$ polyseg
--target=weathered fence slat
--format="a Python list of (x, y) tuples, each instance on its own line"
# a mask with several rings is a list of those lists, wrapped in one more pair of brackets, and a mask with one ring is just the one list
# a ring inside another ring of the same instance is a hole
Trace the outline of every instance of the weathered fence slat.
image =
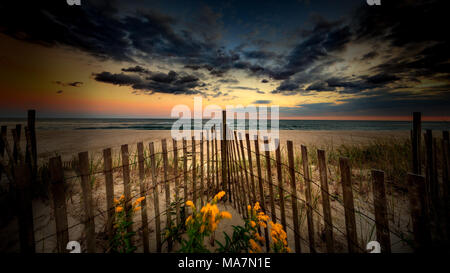
[(310, 177), (309, 168), (308, 155), (306, 146), (301, 145), (301, 151), (303, 168), (305, 187), (305, 195), (306, 199), (307, 207), (306, 213), (307, 217), (308, 234), (310, 253), (316, 253), (315, 246), (314, 232), (313, 213), (312, 209), (313, 207), (311, 192), (311, 181)]
[(292, 214), (294, 229), (295, 249), (296, 253), (301, 253), (301, 247), (299, 225), (299, 218), (297, 204), (297, 194), (295, 174), (294, 158), (293, 143), (292, 141), (287, 141), (288, 158), (290, 178), (291, 183), (291, 192), (292, 210)]
[[(137, 143), (138, 159), (139, 177), (140, 197), (147, 197), (147, 183), (145, 177), (145, 173), (144, 150), (144, 146), (143, 142)], [(141, 203), (141, 209), (142, 229), (143, 245), (143, 249), (144, 253), (149, 253), (149, 232), (148, 228), (147, 205), (147, 199), (145, 198)]]
[(426, 185), (426, 181), (424, 176), (417, 175), (413, 174), (408, 174), (408, 183), (410, 190), (409, 199), (410, 197), (410, 205), (412, 220), (413, 229), (415, 244), (415, 249), (420, 252), (425, 251), (431, 247), (431, 234), (429, 222), (427, 203)]
[(69, 241), (68, 224), (65, 193), (64, 178), (61, 157), (59, 156), (50, 159), (49, 164), (52, 198), (53, 198), (54, 212), (56, 225), (57, 239), (57, 250), (60, 254), (66, 252), (66, 246)]
[[(183, 138), (182, 142), (183, 148), (183, 168), (184, 176), (183, 174), (184, 183), (183, 187), (184, 195), (184, 202), (188, 201), (189, 197), (188, 196), (188, 173), (187, 160), (188, 156), (187, 147), (187, 143), (186, 138)], [(186, 215), (186, 206), (183, 206), (184, 212), (183, 210), (183, 215)]]
[(282, 223), (283, 228), (287, 229), (287, 228), (285, 206), (284, 194), (285, 196), (284, 190), (282, 169), (281, 152), (281, 144), (279, 139), (276, 139), (276, 144), (277, 146), (275, 151), (276, 157), (277, 178), (278, 180), (278, 190), (280, 201), (281, 225)]
[[(241, 166), (241, 162), (244, 162), (244, 167), (245, 165), (245, 156), (242, 152), (244, 151), (243, 150), (238, 148), (239, 144), (236, 131), (234, 131), (234, 136), (235, 142), (234, 140), (235, 151), (237, 154), (238, 158), (238, 168), (240, 172), (240, 187), (241, 193), (243, 197), (243, 210), (245, 217), (249, 218), (247, 207), (250, 203), (250, 201), (246, 198), (248, 197), (249, 198), (250, 191), (248, 191), (248, 186), (247, 189), (246, 189), (245, 185), (249, 186), (248, 185), (248, 180), (247, 180), (245, 184), (244, 180), (244, 172), (245, 174), (246, 179), (248, 179), (246, 169), (246, 168)], [(241, 154), (242, 153), (242, 161), (241, 158)]]
[[(130, 174), (130, 170), (129, 155), (128, 146), (129, 145), (125, 144), (121, 146), (122, 162), (123, 177), (124, 191), (125, 206), (125, 210), (127, 210), (131, 209), (131, 202), (132, 204), (131, 195)], [(133, 225), (129, 225), (127, 229), (129, 233), (133, 231)], [(132, 221), (131, 216), (131, 214), (127, 214), (127, 221), (130, 222)]]
[(23, 163), (16, 166), (14, 170), (15, 174), (14, 175), (16, 180), (17, 194), (17, 208), (19, 229), (19, 233), (20, 249), (21, 253), (35, 253), (34, 223), (33, 222), (32, 196), (31, 187), (31, 175), (28, 166)]
[(160, 215), (159, 198), (159, 194), (157, 178), (156, 160), (155, 155), (155, 151), (154, 144), (152, 141), (149, 145), (151, 164), (152, 179), (153, 185), (153, 197), (154, 201), (155, 221), (155, 230), (156, 240), (157, 252), (160, 253), (161, 251), (161, 232)]
[[(35, 128), (36, 112), (35, 110), (28, 110), (28, 117), (27, 122), (28, 122), (27, 126), (30, 132), (31, 148), (31, 153), (32, 151), (31, 157), (33, 162), (33, 166), (37, 166), (37, 149), (36, 132)], [(34, 168), (34, 171), (32, 177), (36, 177), (36, 169), (38, 168)]]
[(210, 165), (210, 131), (206, 131), (206, 147), (207, 149), (206, 154), (207, 152), (206, 158), (207, 156), (206, 163), (207, 163), (206, 170), (207, 168), (206, 172), (207, 180), (206, 178), (207, 183), (205, 184), (207, 184), (206, 189), (207, 187), (206, 194), (206, 200), (210, 200), (211, 188), (211, 183), (210, 170), (211, 172)]
[(347, 241), (348, 245), (348, 249), (350, 253), (356, 253), (358, 248), (357, 233), (355, 215), (353, 195), (352, 188), (351, 175), (351, 171), (348, 158), (342, 158), (342, 156), (339, 160), (341, 177), (341, 182), (343, 189), (343, 194), (345, 214), (346, 232)]
[[(235, 171), (237, 179), (237, 189), (239, 196), (241, 207), (241, 209), (243, 217), (248, 217), (248, 215), (246, 207), (248, 203), (243, 180), (244, 175), (243, 172), (242, 168), (240, 165), (241, 159), (239, 152), (237, 148), (237, 139), (235, 131), (234, 133), (234, 138), (232, 141), (233, 153), (235, 165)], [(231, 136), (232, 138), (233, 136), (233, 132), (230, 132)]]
[(233, 159), (232, 146), (232, 142), (227, 140), (227, 151), (228, 159), (227, 157), (228, 168), (229, 184), (230, 188), (231, 196), (230, 196), (233, 203), (234, 207), (238, 209), (239, 214), (241, 214), (240, 201), (237, 196), (236, 185), (236, 179), (234, 171), (235, 171), (234, 167), (235, 165)]
[(82, 152), (78, 154), (79, 162), (79, 166), (81, 177), (81, 183), (83, 199), (84, 215), (84, 221), (85, 231), (87, 243), (87, 253), (96, 253), (96, 244), (95, 225), (93, 208), (91, 183), (90, 178), (89, 161), (89, 157), (88, 152)]
[(200, 171), (200, 201), (202, 208), (204, 204), (204, 189), (205, 191), (204, 184), (204, 165), (203, 167), (204, 161), (204, 141), (203, 132), (201, 132), (200, 135), (200, 165), (199, 163)]
[(227, 174), (227, 165), (226, 160), (227, 156), (226, 129), (226, 111), (222, 111), (222, 122), (221, 131), (222, 135), (221, 142), (221, 162), (222, 178), (221, 189), (227, 189), (228, 193), (228, 200), (232, 200), (229, 196), (230, 194), (228, 181)]
[(246, 191), (248, 198), (248, 204), (246, 205), (250, 205), (252, 204), (251, 197), (251, 192), (249, 179), (248, 170), (246, 164), (246, 159), (244, 151), (243, 140), (242, 134), (240, 132), (239, 134), (239, 145), (242, 157), (242, 162), (244, 171), (245, 179)]
[(419, 112), (414, 112), (413, 115), (413, 128), (412, 133), (413, 165), (413, 172), (417, 174), (421, 174), (421, 121), (421, 113)]
[(177, 227), (180, 223), (180, 205), (179, 188), (178, 169), (178, 153), (177, 140), (173, 139), (172, 143), (173, 147), (173, 156), (174, 176), (175, 192), (176, 212), (176, 221)]
[(192, 136), (191, 142), (192, 148), (192, 160), (191, 164), (192, 168), (192, 180), (193, 202), (196, 206), (198, 205), (197, 202), (198, 197), (197, 196), (197, 185), (196, 168), (197, 170), (196, 163), (196, 149), (195, 136)]
[(215, 161), (216, 183), (216, 188), (215, 193), (219, 191), (220, 187), (219, 172), (219, 160), (218, 143), (218, 139), (219, 139), (215, 125), (214, 126), (214, 136), (215, 154)]
[(276, 212), (274, 198), (274, 192), (272, 182), (271, 160), (270, 156), (270, 152), (268, 148), (269, 142), (267, 138), (268, 137), (265, 137), (264, 142), (266, 150), (265, 151), (266, 162), (267, 170), (267, 178), (269, 185), (269, 193), (270, 197), (271, 213), (272, 220), (275, 224), (276, 223), (277, 216), (276, 218)]
[[(170, 210), (171, 203), (170, 196), (170, 184), (168, 180), (168, 159), (167, 146), (166, 139), (162, 139), (161, 141), (162, 145), (163, 167), (164, 180), (165, 188), (165, 202), (166, 208), (165, 206), (166, 212), (166, 229), (170, 229), (172, 226), (172, 220)], [(169, 253), (172, 249), (172, 240), (170, 236), (167, 240), (168, 248)]]
[(321, 191), (322, 201), (323, 214), (325, 225), (325, 236), (327, 251), (329, 254), (334, 252), (333, 226), (332, 221), (330, 201), (329, 198), (329, 193), (327, 173), (326, 163), (325, 156), (325, 150), (317, 150), (318, 160), (318, 164), (320, 176)]
[(377, 237), (377, 241), (380, 242), (382, 252), (391, 253), (391, 245), (390, 238), (388, 217), (387, 210), (387, 203), (386, 198), (384, 176), (384, 172), (377, 170), (372, 170), (372, 178), (373, 188), (374, 204), (376, 225)]
[(19, 156), (22, 156), (20, 152), (19, 151), (20, 146), (21, 130), (21, 124), (17, 124), (15, 130), (15, 134), (13, 134), (14, 142), (14, 146), (13, 151), (14, 161), (17, 162), (18, 162), (19, 158)]
[(111, 148), (103, 149), (104, 167), (105, 182), (106, 192), (107, 214), (107, 223), (106, 228), (109, 240), (113, 240), (112, 239), (114, 235), (113, 230), (113, 226), (115, 214), (114, 211), (114, 188), (113, 175), (112, 168), (113, 170), (112, 161)]

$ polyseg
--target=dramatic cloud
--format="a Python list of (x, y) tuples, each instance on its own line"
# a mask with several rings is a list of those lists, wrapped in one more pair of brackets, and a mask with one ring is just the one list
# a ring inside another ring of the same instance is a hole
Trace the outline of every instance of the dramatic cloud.
[(58, 85), (66, 87), (68, 86), (75, 87), (79, 87), (83, 85), (83, 82), (78, 81), (72, 82), (67, 82), (57, 81), (52, 82)]
[(196, 88), (205, 86), (205, 84), (199, 81), (197, 77), (183, 73), (180, 74), (170, 70), (168, 73), (156, 72), (156, 73), (146, 70), (150, 76), (143, 77), (135, 74), (131, 74), (103, 72), (99, 73), (93, 75), (95, 80), (101, 82), (122, 86), (129, 86), (136, 90), (146, 94), (160, 93), (177, 94), (202, 94), (202, 92)]
[[(115, 85), (131, 87), (136, 93), (199, 94), (210, 97), (226, 96), (223, 89), (248, 90), (264, 94), (257, 86), (245, 86), (241, 77), (255, 79), (266, 86), (274, 86), (268, 95), (304, 96), (324, 92), (332, 92), (338, 101), (342, 96), (355, 96), (352, 101), (311, 105), (302, 105), (294, 108), (337, 111), (358, 102), (368, 109), (371, 99), (378, 107), (392, 99), (400, 102), (399, 94), (409, 101), (396, 104), (403, 111), (419, 108), (433, 100), (435, 109), (445, 109), (450, 93), (447, 87), (450, 82), (450, 37), (444, 27), (448, 25), (448, 1), (429, 0), (417, 1), (406, 0), (386, 1), (380, 6), (369, 6), (363, 1), (351, 5), (357, 12), (325, 16), (314, 12), (289, 21), (286, 3), (284, 15), (281, 2), (268, 4), (268, 14), (272, 14), (275, 9), (280, 10), (281, 16), (248, 18), (245, 9), (235, 13), (221, 6), (198, 5), (184, 13), (178, 10), (167, 14), (155, 10), (155, 4), (141, 4), (138, 9), (113, 1), (97, 0), (84, 2), (80, 7), (69, 6), (64, 2), (31, 1), (24, 7), (23, 3), (15, 1), (3, 1), (0, 5), (0, 33), (16, 39), (48, 47), (66, 47), (87, 53), (99, 59), (124, 63), (120, 73), (102, 72), (94, 73), (94, 80)], [(60, 85), (78, 87), (84, 83), (78, 82), (68, 83), (54, 82)], [(235, 16), (248, 19), (243, 21), (235, 20)], [(163, 63), (165, 68), (159, 69), (157, 63)], [(297, 26), (291, 26), (293, 22), (298, 22)]]

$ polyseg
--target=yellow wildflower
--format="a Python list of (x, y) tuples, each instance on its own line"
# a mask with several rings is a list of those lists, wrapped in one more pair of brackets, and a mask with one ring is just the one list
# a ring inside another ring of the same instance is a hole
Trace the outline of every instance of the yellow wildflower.
[(123, 211), (123, 207), (119, 206), (117, 207), (116, 207), (115, 211), (118, 212), (119, 212)]
[(257, 224), (253, 221), (250, 221), (251, 227), (255, 227), (256, 225)]
[(232, 216), (229, 212), (225, 211), (221, 212), (220, 216), (223, 218), (227, 219), (231, 219), (232, 217)]
[(225, 191), (221, 191), (215, 195), (214, 199), (219, 200), (225, 195)]
[(195, 209), (195, 206), (192, 201), (188, 200), (186, 203), (186, 205), (192, 208), (193, 209)]
[(141, 208), (141, 206), (137, 206), (139, 207), (135, 207), (134, 210), (135, 211), (139, 211)]

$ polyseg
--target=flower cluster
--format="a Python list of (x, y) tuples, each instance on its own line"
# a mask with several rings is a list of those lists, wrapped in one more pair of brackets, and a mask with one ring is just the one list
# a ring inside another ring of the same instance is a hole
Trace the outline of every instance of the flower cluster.
[(273, 251), (277, 253), (282, 252), (290, 252), (287, 242), (287, 237), (286, 233), (283, 229), (283, 225), (270, 221), (270, 217), (264, 213), (261, 209), (259, 202), (255, 202), (254, 208), (250, 205), (247, 206), (249, 218), (246, 221), (246, 225), (250, 232), (252, 239), (249, 240), (250, 246), (249, 253), (261, 252), (260, 244), (264, 244), (265, 240), (258, 232), (258, 227), (264, 228), (268, 228), (268, 222), (270, 225), (270, 231), (272, 242), (271, 246)]
[(200, 209), (200, 212), (198, 212), (193, 202), (191, 201), (187, 201), (186, 204), (188, 206), (193, 210), (193, 214), (189, 216), (186, 220), (186, 226), (188, 226), (195, 223), (195, 222), (200, 223), (199, 233), (205, 233), (214, 232), (217, 228), (218, 223), (223, 219), (231, 219), (232, 215), (226, 211), (220, 212), (217, 206), (217, 202), (225, 195), (225, 191), (221, 191), (214, 197), (211, 203), (208, 203)]
[[(119, 199), (114, 198), (115, 208), (115, 212), (118, 213), (123, 212), (124, 210), (125, 203), (125, 199), (124, 195), (121, 195)], [(132, 205), (132, 210), (135, 211), (139, 211), (141, 208), (140, 203), (145, 199), (144, 195), (143, 197), (139, 197)]]
[(188, 216), (185, 223), (188, 239), (182, 241), (182, 247), (180, 251), (185, 253), (202, 252), (207, 252), (207, 250), (203, 244), (204, 237), (211, 235), (216, 230), (219, 223), (222, 219), (231, 219), (232, 215), (226, 211), (220, 211), (216, 203), (226, 194), (222, 191), (217, 193), (211, 202), (209, 202), (198, 211), (193, 201), (186, 201), (186, 206), (190, 207), (192, 211), (192, 215)]
[(247, 210), (248, 208), (248, 213), (249, 217), (246, 221), (246, 226), (249, 228), (252, 239), (249, 240), (250, 245), (251, 249), (248, 251), (251, 253), (257, 252), (261, 252), (261, 248), (257, 241), (261, 244), (265, 242), (265, 239), (260, 235), (258, 231), (258, 227), (266, 228), (269, 220), (269, 216), (265, 215), (265, 213), (261, 211), (260, 212), (261, 208), (259, 202), (256, 202), (254, 206), (248, 205)]
[(124, 195), (123, 195), (118, 199), (114, 199), (115, 207), (114, 230), (114, 235), (110, 243), (112, 252), (129, 253), (134, 252), (136, 249), (131, 238), (135, 233), (129, 230), (129, 228), (133, 222), (131, 221), (133, 213), (141, 209), (140, 203), (146, 198), (144, 197), (140, 197), (132, 203), (131, 207), (128, 207)]
[(287, 235), (285, 231), (284, 232), (283, 227), (281, 224), (270, 221), (271, 230), (270, 235), (271, 233), (272, 245), (272, 250), (276, 253), (288, 253), (290, 252), (290, 248), (288, 246), (287, 239)]

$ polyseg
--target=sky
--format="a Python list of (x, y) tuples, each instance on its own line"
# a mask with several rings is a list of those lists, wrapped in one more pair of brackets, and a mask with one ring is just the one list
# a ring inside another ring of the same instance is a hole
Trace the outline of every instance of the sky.
[(336, 119), (401, 120), (409, 119), (413, 111), (421, 111), (427, 120), (450, 120), (450, 57), (448, 1), (382, 0), (379, 6), (367, 4), (366, 0), (316, 1), (301, 0), (281, 1), (262, 0), (218, 1), (151, 1), (139, 0), (119, 1), (81, 0), (81, 6), (71, 6), (62, 1), (1, 1), (0, 6), (0, 117), (16, 117), (25, 115), (27, 109), (36, 109), (39, 117), (110, 117), (169, 118), (174, 105), (185, 104), (192, 108), (195, 96), (202, 97), (204, 107), (208, 105), (279, 106), (281, 119)]

